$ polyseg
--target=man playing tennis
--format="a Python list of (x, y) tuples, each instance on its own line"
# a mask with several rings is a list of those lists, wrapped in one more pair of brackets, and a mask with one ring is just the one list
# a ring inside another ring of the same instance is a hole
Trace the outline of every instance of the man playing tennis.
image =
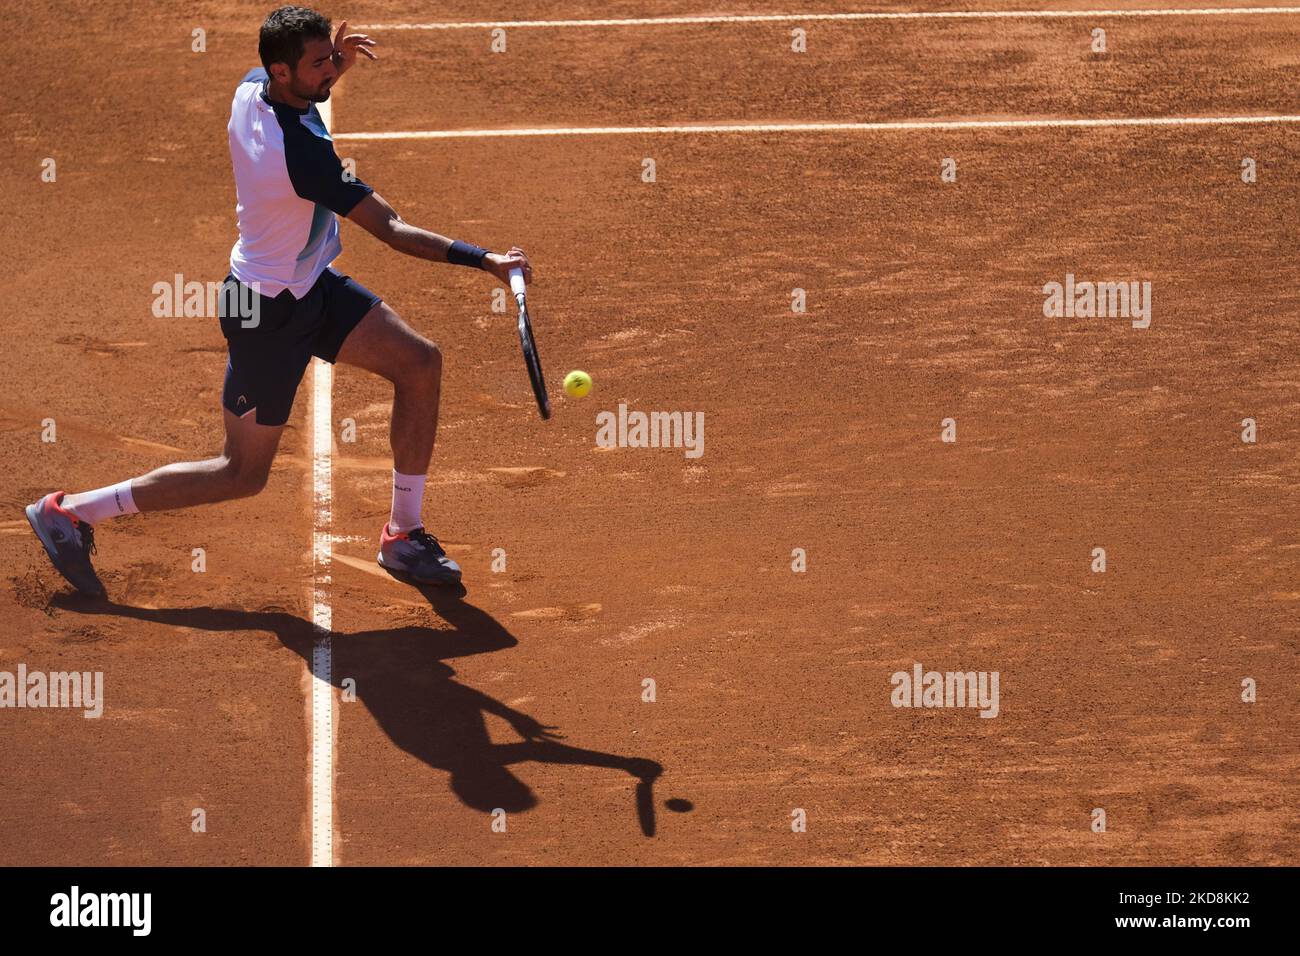
[[(260, 28), (259, 53), (264, 68), (250, 72), (236, 89), (227, 131), (237, 189), (239, 238), (232, 250), (220, 322), (229, 349), (223, 395), (226, 444), (219, 458), (167, 465), (139, 477), (81, 494), (51, 493), (26, 508), (27, 517), (57, 570), (80, 591), (100, 595), (105, 592), (89, 558), (95, 550), (93, 525), (117, 515), (183, 508), (255, 495), (264, 487), (300, 381), (312, 356), (363, 368), (388, 380), (395, 386), (390, 434), (394, 465), (391, 516), (381, 533), (379, 564), (421, 583), (458, 583), (462, 571), (424, 527), (421, 515), (423, 490), (436, 436), (442, 354), (369, 290), (329, 267), (341, 251), (337, 216), (346, 216), (396, 250), (421, 259), (483, 269), (508, 285), (511, 268), (521, 268), (529, 281), (532, 269), (521, 248), (498, 254), (409, 225), (372, 188), (345, 173), (316, 107), (361, 54), (375, 60), (370, 37), (347, 33), (345, 20), (331, 40), (331, 23), (318, 12), (287, 5), (272, 12)], [(231, 305), (251, 302), (251, 315)]]

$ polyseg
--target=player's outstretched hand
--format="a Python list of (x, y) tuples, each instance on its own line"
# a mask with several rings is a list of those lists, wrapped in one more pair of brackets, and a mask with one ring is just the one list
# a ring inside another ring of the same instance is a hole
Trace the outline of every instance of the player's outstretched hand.
[(359, 51), (371, 60), (377, 60), (378, 56), (368, 48), (375, 45), (376, 41), (366, 35), (360, 34), (346, 34), (347, 21), (343, 20), (336, 32), (333, 56), (335, 65), (341, 74), (355, 63)]
[(519, 247), (513, 246), (507, 254), (488, 253), (483, 262), (484, 269), (494, 275), (502, 282), (509, 286), (509, 272), (515, 268), (522, 268), (525, 282), (531, 284), (533, 277), (532, 268), (526, 255)]
[(524, 740), (535, 742), (554, 741), (562, 739), (562, 735), (556, 734), (553, 726), (544, 725), (528, 715), (517, 714), (511, 722), (513, 728)]

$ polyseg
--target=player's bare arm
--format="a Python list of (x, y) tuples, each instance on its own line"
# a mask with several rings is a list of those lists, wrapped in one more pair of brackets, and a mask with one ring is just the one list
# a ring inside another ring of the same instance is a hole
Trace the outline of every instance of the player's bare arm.
[[(372, 193), (357, 204), (347, 217), (395, 250), (414, 257), (441, 263), (467, 264), (458, 260), (456, 245), (461, 245), (446, 237), (407, 223), (378, 193)], [(504, 283), (509, 284), (509, 270), (516, 268), (523, 269), (526, 282), (532, 282), (532, 268), (524, 251), (515, 245), (506, 254), (484, 253), (481, 258), (481, 267)], [(476, 248), (467, 246), (467, 251)]]

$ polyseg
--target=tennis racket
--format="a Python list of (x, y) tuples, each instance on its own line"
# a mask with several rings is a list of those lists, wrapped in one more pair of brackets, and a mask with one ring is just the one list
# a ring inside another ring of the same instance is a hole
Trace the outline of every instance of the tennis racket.
[(519, 309), (518, 329), (525, 362), (541, 417), (545, 420), (551, 417), (551, 407), (547, 394), (539, 355), (533, 333), (526, 303), (526, 290), (522, 269), (514, 268), (509, 271), (510, 284)]

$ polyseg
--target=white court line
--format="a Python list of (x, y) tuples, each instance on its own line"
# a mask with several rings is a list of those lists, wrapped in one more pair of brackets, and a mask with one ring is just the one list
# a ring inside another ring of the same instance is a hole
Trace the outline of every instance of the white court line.
[[(332, 665), (332, 610), (330, 598), (332, 546), (332, 365), (316, 358), (313, 362), (313, 399), (311, 408), (313, 515), (313, 587), (312, 610), (313, 629), (311, 722), (312, 728), (311, 779), (311, 863), (312, 867), (333, 866), (334, 747)], [(327, 130), (331, 126), (332, 112), (328, 101), (318, 106)]]
[(1094, 9), (1089, 10), (947, 11), (923, 11), (713, 15), (610, 19), (537, 20), (371, 24), (354, 27), (359, 30), (440, 30), (502, 28), (548, 28), (641, 26), (781, 22), (914, 20), (1130, 18), (1137, 17), (1279, 15), (1300, 13), (1300, 7), (1272, 7), (1209, 8), (1172, 8), (1121, 10)]
[(331, 582), (332, 545), (331, 402), (332, 366), (318, 358), (314, 363), (312, 416), (313, 456), (313, 570), (312, 727), (311, 798), (312, 866), (331, 866), (333, 862), (333, 836), (334, 768), (332, 658), (332, 610), (329, 591)]
[(332, 614), (329, 590), (331, 581), (332, 541), (330, 531), (332, 521), (331, 426), (332, 366), (318, 358), (314, 363), (312, 416), (313, 456), (313, 623), (311, 719), (312, 727), (311, 780), (311, 866), (331, 866), (333, 862), (334, 743), (333, 724), (332, 650), (331, 642)]
[(338, 133), (335, 140), (379, 140), (600, 135), (644, 135), (684, 133), (869, 132), (936, 130), (1129, 127), (1158, 126), (1247, 125), (1300, 122), (1300, 115), (1281, 114), (1257, 116), (1085, 118), (976, 120), (932, 120), (869, 122), (791, 123), (650, 126), (636, 127), (559, 127)]

